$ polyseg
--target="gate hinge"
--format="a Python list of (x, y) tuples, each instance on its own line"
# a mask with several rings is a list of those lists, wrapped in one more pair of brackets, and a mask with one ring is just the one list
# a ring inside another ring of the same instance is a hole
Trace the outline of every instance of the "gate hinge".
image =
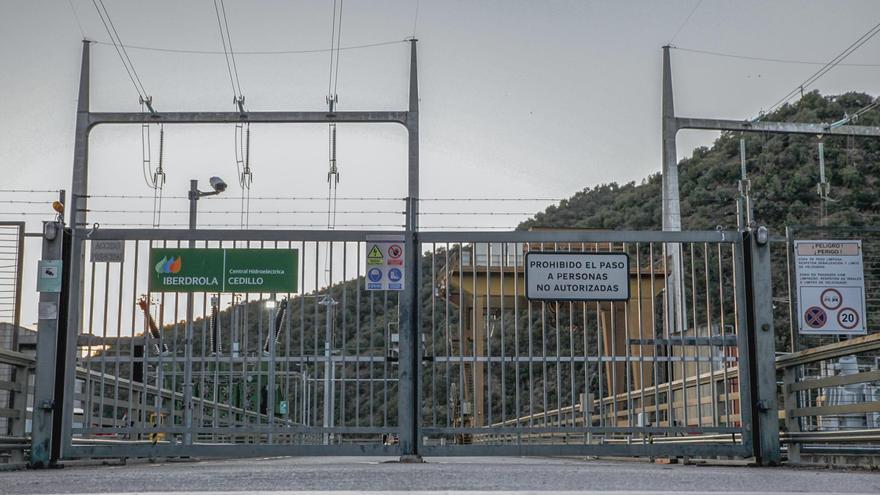
[(44, 400), (39, 403), (38, 409), (45, 411), (52, 411), (54, 408), (54, 402), (50, 400)]

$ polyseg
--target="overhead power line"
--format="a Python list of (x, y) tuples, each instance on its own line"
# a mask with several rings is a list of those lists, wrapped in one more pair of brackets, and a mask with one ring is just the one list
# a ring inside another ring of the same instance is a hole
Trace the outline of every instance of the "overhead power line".
[(151, 98), (144, 87), (134, 66), (129, 56), (107, 9), (102, 0), (91, 0), (94, 6), (99, 15), (107, 33), (132, 83), (139, 95), (139, 99), (145, 102), (150, 102)]
[[(807, 65), (826, 65), (828, 62), (811, 61), (777, 58), (760, 57), (720, 52), (676, 46), (671, 46), (672, 49), (681, 51), (706, 55), (754, 61)], [(839, 63), (838, 66), (853, 67), (880, 67), (880, 64), (866, 63)]]
[(83, 39), (86, 39), (86, 36), (77, 12), (72, 0), (68, 0), (68, 3), (71, 9), (74, 18), (80, 33)]
[(693, 8), (688, 15), (680, 25), (671, 38), (669, 44), (672, 44), (677, 36), (683, 29), (697, 10), (701, 5), (703, 0), (699, 0)]
[(840, 63), (847, 57), (854, 52), (877, 34), (880, 30), (880, 23), (877, 23), (864, 34), (828, 62), (818, 70), (793, 89), (787, 93), (770, 107), (767, 111), (761, 114), (772, 112), (783, 105), (787, 103), (799, 94), (803, 94), (804, 90), (813, 84), (820, 78)]
[(242, 94), (239, 75), (235, 58), (235, 53), (232, 44), (229, 28), (228, 19), (226, 13), (224, 0), (214, 0), (214, 7), (222, 44), (231, 86), (232, 86), (235, 103), (242, 107), (244, 98)]
[[(235, 51), (236, 55), (241, 56), (286, 55), (327, 53), (338, 49), (336, 48), (321, 48), (319, 49), (297, 49), (275, 50), (245, 51)], [(181, 49), (135, 45), (125, 45), (127, 49), (170, 53), (200, 55), (225, 55), (224, 51), (191, 49)], [(406, 43), (410, 40), (404, 39), (400, 40), (393, 40), (364, 44), (339, 47), (338, 50), (342, 51), (371, 48)], [(113, 46), (112, 42), (102, 41), (94, 41), (95, 44)]]
[(337, 91), (338, 82), (339, 60), (339, 53), (342, 25), (342, 17), (344, 0), (338, 0), (338, 8), (337, 5), (337, 0), (334, 0), (334, 7), (332, 20), (331, 37), (330, 68), (330, 75), (328, 85), (328, 94), (335, 95)]
[(413, 21), (412, 34), (412, 38), (415, 39), (416, 37), (417, 27), (419, 14), (420, 4), (420, 0), (416, 0), (415, 12)]

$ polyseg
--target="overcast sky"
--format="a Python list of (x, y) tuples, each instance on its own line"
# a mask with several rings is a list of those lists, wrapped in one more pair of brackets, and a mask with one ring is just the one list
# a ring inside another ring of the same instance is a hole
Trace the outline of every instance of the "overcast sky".
[[(880, 2), (868, 0), (487, 1), (427, 1), (403, 0), (347, 0), (344, 4), (341, 46), (400, 40), (415, 35), (419, 40), (422, 197), (562, 198), (599, 183), (636, 181), (660, 170), (660, 58), (662, 45), (757, 57), (818, 62), (828, 61), (880, 20)], [(70, 183), (81, 34), (73, 9), (87, 39), (109, 41), (91, 0), (0, 1), (0, 164), (3, 174), (2, 188), (69, 189)], [(818, 65), (735, 59), (678, 50), (672, 59), (678, 115), (746, 119), (767, 107), (818, 69)], [(254, 196), (326, 195), (327, 126), (253, 126), (251, 143)], [(329, 47), (333, 1), (225, 1), (235, 51), (321, 50)], [(157, 110), (232, 110), (232, 92), (223, 55), (170, 53), (129, 48), (128, 53)], [(159, 48), (222, 51), (213, 1), (104, 1), (124, 44)], [(329, 74), (329, 52), (306, 54), (236, 56), (242, 88), (250, 110), (324, 110)], [(339, 127), (339, 196), (405, 196), (406, 141), (403, 127), (350, 125)], [(340, 110), (404, 109), (407, 102), (408, 45), (401, 43), (341, 52), (338, 89)], [(168, 127), (165, 142), (166, 195), (183, 196), (190, 179), (221, 175), (231, 183), (230, 195), (238, 195), (231, 125)], [(105, 127), (93, 131), (90, 154), (92, 194), (152, 195), (141, 173), (141, 136), (139, 126)], [(139, 111), (138, 98), (112, 46), (92, 46), (92, 109), (98, 111)], [(814, 85), (825, 94), (856, 90), (880, 95), (880, 65), (837, 67)], [(515, 205), (459, 203), (427, 205), (425, 211), (536, 211), (547, 201)], [(423, 225), (514, 226), (522, 217), (434, 217), (424, 218)], [(679, 134), (679, 157), (688, 156), (695, 145), (710, 144), (715, 133), (690, 131)], [(847, 59), (850, 64), (879, 64), (880, 36)], [(254, 202), (251, 210), (322, 209), (325, 203)], [(151, 213), (120, 215), (94, 213), (93, 221), (150, 223)], [(341, 215), (339, 222), (399, 224), (403, 219), (393, 215), (367, 217)], [(321, 223), (323, 214), (304, 214), (269, 220), (297, 224)], [(352, 203), (362, 209), (400, 210), (402, 205)], [(24, 206), (4, 204), (4, 219), (17, 219)], [(130, 200), (125, 208), (151, 210), (151, 200)], [(202, 222), (238, 221), (237, 216), (205, 215)], [(95, 210), (122, 206), (119, 202), (93, 200)], [(185, 214), (168, 213), (163, 219), (170, 224), (186, 221)], [(185, 201), (169, 199), (165, 209), (182, 212)], [(212, 203), (238, 209), (235, 199)]]

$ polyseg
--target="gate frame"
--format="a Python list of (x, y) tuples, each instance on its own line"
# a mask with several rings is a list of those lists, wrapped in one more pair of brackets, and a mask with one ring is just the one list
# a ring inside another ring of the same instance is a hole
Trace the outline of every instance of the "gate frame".
[[(64, 383), (66, 390), (73, 390), (75, 380), (76, 338), (82, 327), (82, 308), (84, 289), (85, 253), (84, 242), (88, 235), (96, 229), (85, 229), (87, 222), (89, 134), (95, 126), (103, 124), (138, 124), (151, 123), (178, 124), (243, 123), (396, 123), (405, 127), (408, 134), (408, 186), (405, 209), (405, 245), (404, 260), (407, 267), (401, 309), (400, 354), (410, 357), (399, 362), (400, 381), (399, 388), (400, 451), (404, 460), (418, 459), (417, 444), (417, 425), (413, 420), (418, 409), (414, 376), (418, 365), (416, 334), (418, 327), (418, 314), (409, 309), (415, 306), (419, 274), (416, 248), (418, 225), (419, 167), (419, 107), (417, 65), (417, 39), (413, 37), (410, 41), (409, 105), (405, 111), (293, 112), (275, 111), (263, 112), (90, 112), (90, 40), (83, 40), (77, 111), (69, 222), (73, 230), (71, 243), (70, 286), (67, 325), (69, 330), (63, 352), (67, 360)], [(72, 394), (65, 394), (62, 407), (61, 444), (60, 458), (64, 458), (73, 452), (72, 437), (74, 400)], [(188, 404), (191, 398), (184, 398)]]
[[(63, 443), (69, 444), (64, 454), (65, 458), (155, 457), (159, 456), (178, 457), (182, 455), (212, 457), (232, 457), (244, 453), (254, 456), (279, 455), (314, 456), (347, 455), (405, 456), (400, 445), (358, 444), (328, 445), (292, 444), (173, 444), (71, 445), (72, 435), (62, 439)], [(366, 237), (372, 235), (400, 235), (400, 231), (304, 230), (252, 230), (206, 229), (200, 230), (174, 229), (77, 229), (75, 233), (88, 240), (157, 241), (170, 240), (182, 243), (189, 241), (257, 241), (274, 242), (285, 241), (308, 242), (366, 242)], [(399, 418), (397, 427), (332, 427), (328, 429), (318, 426), (307, 426), (285, 429), (285, 431), (295, 433), (318, 433), (348, 430), (357, 433), (364, 433), (368, 430), (402, 433), (403, 421)], [(62, 416), (64, 424), (73, 419), (72, 411)], [(188, 428), (165, 428), (186, 434)]]
[[(424, 436), (419, 434), (419, 453), (428, 456), (541, 456), (564, 455), (649, 456), (722, 456), (755, 457), (762, 463), (761, 447), (774, 439), (764, 441), (759, 421), (768, 414), (757, 415), (755, 405), (760, 402), (755, 394), (766, 393), (768, 389), (762, 386), (756, 389), (750, 385), (761, 380), (773, 382), (772, 394), (775, 405), (775, 367), (769, 378), (756, 376), (753, 361), (766, 362), (756, 368), (759, 374), (766, 365), (775, 366), (773, 346), (766, 347), (759, 352), (753, 345), (754, 322), (765, 323), (763, 310), (770, 309), (770, 327), (772, 331), (772, 313), (770, 293), (766, 293), (764, 304), (758, 304), (754, 310), (748, 294), (756, 276), (746, 268), (749, 252), (762, 245), (750, 241), (743, 233), (734, 231), (582, 231), (578, 232), (548, 231), (479, 232), (457, 231), (420, 233), (419, 242), (429, 243), (462, 242), (509, 242), (524, 243), (545, 242), (659, 242), (663, 243), (708, 242), (733, 244), (735, 251), (734, 283), (736, 288), (737, 325), (741, 330), (737, 335), (737, 347), (740, 351), (738, 363), (742, 427), (736, 429), (742, 433), (741, 443), (736, 445), (637, 444), (615, 445), (585, 444), (581, 445), (521, 444), (481, 445), (424, 445)], [(503, 427), (479, 427), (480, 433), (509, 433), (517, 428)], [(752, 320), (753, 311), (759, 311), (762, 317)], [(765, 243), (763, 247), (769, 262), (769, 245)], [(588, 432), (587, 428), (572, 428), (573, 432)], [(752, 271), (763, 267), (752, 261)], [(420, 365), (418, 379), (421, 384), (423, 369)], [(451, 428), (469, 432), (475, 428)], [(778, 425), (777, 421), (776, 450), (778, 456)], [(421, 433), (421, 414), (417, 419)], [(448, 428), (429, 428), (432, 432)], [(773, 331), (767, 333), (772, 341)], [(553, 431), (566, 429), (553, 427)], [(776, 408), (772, 413), (774, 420)]]

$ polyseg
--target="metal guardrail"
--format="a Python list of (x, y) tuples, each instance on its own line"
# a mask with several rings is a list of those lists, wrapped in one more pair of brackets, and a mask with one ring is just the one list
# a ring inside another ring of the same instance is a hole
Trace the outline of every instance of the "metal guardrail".
[(803, 377), (806, 366), (819, 364), (828, 370), (830, 361), (866, 353), (877, 353), (880, 349), (880, 334), (874, 334), (837, 343), (793, 353), (777, 358), (777, 368), (782, 370), (785, 425), (788, 431), (781, 434), (780, 440), (788, 445), (789, 462), (800, 463), (802, 454), (869, 454), (880, 455), (880, 428), (872, 428), (870, 424), (854, 429), (838, 428), (830, 429), (828, 418), (851, 420), (867, 415), (880, 414), (880, 400), (865, 400), (867, 396), (837, 404), (827, 398), (834, 395), (834, 391), (848, 386), (871, 383), (880, 381), (880, 371), (874, 370), (835, 374), (810, 378)]
[(35, 368), (36, 361), (33, 357), (20, 353), (0, 348), (0, 364), (11, 366), (14, 370), (12, 380), (0, 380), (0, 389), (11, 392), (13, 400), (9, 407), (0, 407), (0, 418), (4, 418), (9, 422), (11, 435), (0, 437), (0, 465), (23, 465), (25, 461), (24, 451), (30, 447), (30, 440), (26, 436), (26, 425), (28, 417), (27, 402), (30, 376)]

